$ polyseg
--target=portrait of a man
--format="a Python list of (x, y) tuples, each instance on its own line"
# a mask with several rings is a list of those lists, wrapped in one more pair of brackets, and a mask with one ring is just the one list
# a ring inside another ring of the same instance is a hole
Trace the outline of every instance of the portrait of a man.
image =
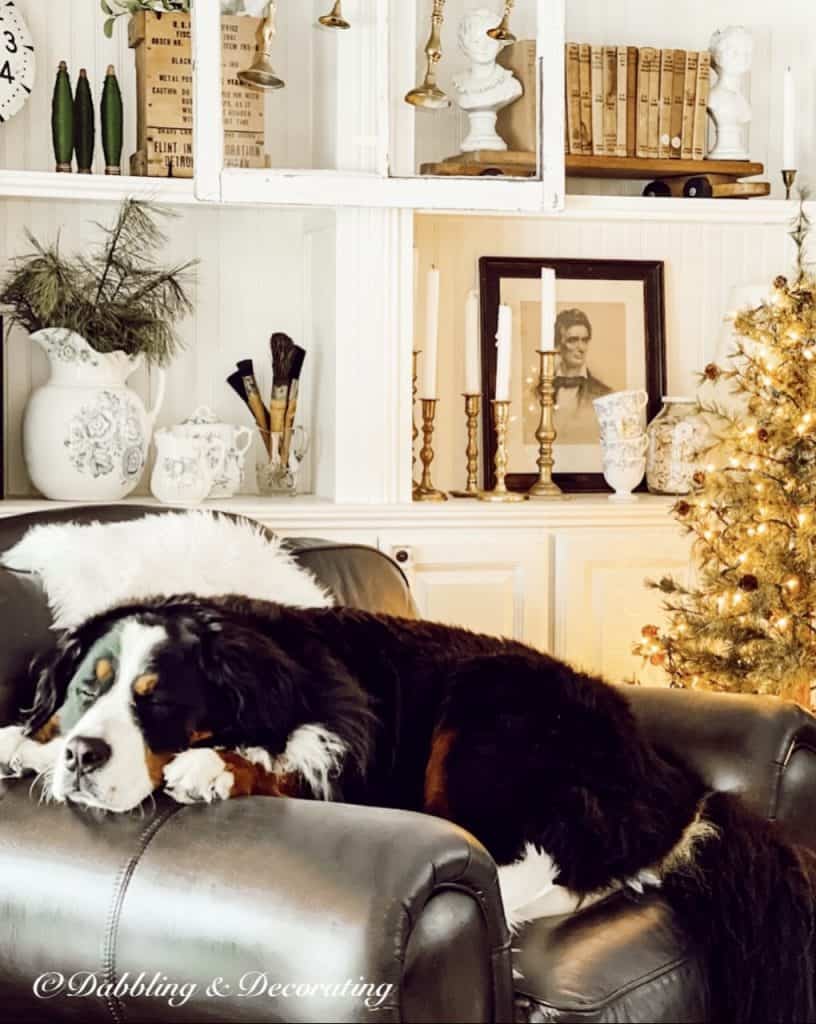
[(555, 342), (557, 354), (555, 388), (555, 424), (561, 444), (578, 444), (590, 442), (598, 438), (598, 423), (592, 403), (594, 399), (611, 392), (613, 388), (598, 376), (594, 375), (590, 367), (593, 341), (593, 325), (587, 313), (579, 308), (569, 308), (558, 313), (555, 329)]

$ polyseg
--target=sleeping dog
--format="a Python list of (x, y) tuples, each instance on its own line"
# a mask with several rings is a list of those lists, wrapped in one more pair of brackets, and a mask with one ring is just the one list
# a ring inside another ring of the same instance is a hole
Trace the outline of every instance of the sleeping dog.
[(708, 792), (698, 777), (640, 736), (625, 698), (612, 687), (521, 644), (473, 634), (464, 630), (341, 609), (303, 610), (232, 597), (213, 600), (178, 597), (108, 611), (66, 635), (39, 665), (34, 706), (24, 725), (0, 730), (0, 762), (13, 774), (38, 773), (50, 798), (104, 810), (128, 811), (162, 786), (178, 802), (210, 801), (250, 795), (335, 800), (423, 811), (449, 819), (480, 838), (497, 862), (505, 906), (513, 924), (649, 883), (659, 886), (708, 970), (711, 1019), (746, 1022), (815, 1020), (814, 967), (816, 868), (809, 852), (790, 846), (772, 826), (748, 813), (734, 797)]

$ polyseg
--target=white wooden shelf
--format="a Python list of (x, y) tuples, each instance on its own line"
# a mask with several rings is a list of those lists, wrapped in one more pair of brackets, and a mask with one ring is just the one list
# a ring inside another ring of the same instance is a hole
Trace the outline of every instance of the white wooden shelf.
[[(787, 224), (797, 215), (799, 201), (778, 199), (727, 200), (721, 199), (697, 199), (677, 197), (649, 198), (638, 196), (613, 196), (567, 195), (562, 216), (567, 220), (590, 221), (641, 220), (752, 225), (773, 224)], [(816, 212), (816, 203), (805, 203), (809, 214)]]
[(0, 170), (0, 197), (45, 199), (49, 200), (120, 201), (132, 197), (163, 204), (184, 205), (197, 202), (192, 179), (164, 179), (128, 176), (83, 175), (21, 170)]
[[(493, 529), (591, 527), (672, 527), (671, 510), (676, 498), (643, 494), (633, 503), (611, 503), (605, 495), (576, 495), (557, 502), (528, 502), (511, 506), (452, 499), (445, 503), (365, 504), (340, 504), (312, 496), (265, 498), (246, 496), (205, 503), (198, 508), (224, 511), (257, 519), (289, 533), (301, 528), (310, 532), (323, 528), (329, 531), (348, 529), (391, 530), (405, 528)], [(8, 499), (0, 502), (0, 518), (81, 506), (81, 503), (55, 502), (42, 499)], [(164, 508), (158, 501), (148, 497), (132, 497), (112, 505)]]

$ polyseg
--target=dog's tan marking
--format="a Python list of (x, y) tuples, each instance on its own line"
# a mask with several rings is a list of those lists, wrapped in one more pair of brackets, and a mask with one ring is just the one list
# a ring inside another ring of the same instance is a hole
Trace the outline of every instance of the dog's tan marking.
[(96, 662), (95, 669), (95, 674), (97, 681), (102, 682), (106, 681), (113, 673), (113, 666), (110, 660), (106, 658), (101, 658)]
[(39, 730), (31, 736), (31, 739), (38, 743), (44, 744), (57, 737), (60, 733), (60, 724), (58, 715), (54, 714)]
[(157, 753), (145, 746), (145, 760), (149, 778), (155, 789), (162, 786), (164, 782), (163, 769), (176, 756), (175, 753)]
[(267, 771), (261, 764), (254, 764), (238, 754), (230, 751), (219, 750), (218, 753), (224, 762), (227, 769), (233, 776), (234, 780), (230, 794), (230, 798), (254, 795), (281, 797), (296, 797), (301, 793), (297, 776), (293, 774), (278, 774)]
[(447, 791), (447, 774), (446, 761), (456, 737), (456, 732), (449, 730), (437, 730), (432, 738), (431, 751), (426, 767), (424, 797), (424, 812), (445, 818), (449, 817), (450, 813)]
[(159, 680), (158, 674), (152, 673), (140, 676), (133, 682), (133, 691), (136, 695), (145, 696), (151, 693), (155, 688)]
[(209, 730), (203, 730), (201, 731), (194, 731), (190, 737), (190, 743), (193, 744), (201, 742), (212, 738), (213, 732)]

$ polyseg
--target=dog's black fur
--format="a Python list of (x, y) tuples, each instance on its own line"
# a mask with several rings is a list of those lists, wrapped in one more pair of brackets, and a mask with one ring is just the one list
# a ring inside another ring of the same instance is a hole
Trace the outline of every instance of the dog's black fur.
[[(641, 736), (624, 696), (606, 684), (520, 644), (472, 634), (464, 630), (341, 609), (299, 610), (232, 597), (214, 600), (180, 597), (126, 607), (98, 616), (62, 640), (54, 654), (38, 666), (37, 698), (26, 729), (33, 735), (60, 706), (70, 680), (87, 649), (118, 620), (129, 615), (167, 628), (170, 642), (156, 655), (157, 688), (136, 700), (134, 712), (149, 748), (155, 751), (184, 751), (195, 733), (212, 733), (205, 746), (262, 746), (275, 756), (298, 725), (320, 722), (343, 739), (350, 753), (334, 787), (334, 799), (441, 813), (479, 837), (500, 865), (515, 862), (529, 843), (548, 853), (559, 869), (558, 883), (584, 895), (631, 879), (643, 869), (661, 865), (699, 813), (713, 832), (662, 876), (663, 893), (708, 971), (711, 1020), (742, 1024), (816, 1021), (815, 856), (786, 842), (776, 827), (747, 812), (736, 797), (709, 793), (694, 773)], [(426, 772), (435, 736), (448, 736), (442, 794), (426, 800)]]

